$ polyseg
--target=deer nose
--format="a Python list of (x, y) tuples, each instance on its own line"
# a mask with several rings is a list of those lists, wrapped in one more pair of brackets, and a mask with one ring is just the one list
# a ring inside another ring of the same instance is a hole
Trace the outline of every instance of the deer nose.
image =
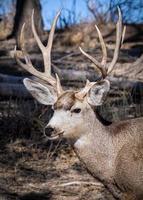
[(45, 135), (49, 137), (51, 136), (55, 129), (50, 126), (47, 126), (45, 129)]

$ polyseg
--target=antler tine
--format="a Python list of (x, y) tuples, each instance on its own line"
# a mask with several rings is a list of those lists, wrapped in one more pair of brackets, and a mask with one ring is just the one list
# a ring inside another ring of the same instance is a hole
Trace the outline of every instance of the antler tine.
[(49, 36), (49, 40), (48, 40), (46, 48), (47, 48), (47, 50), (51, 51), (53, 41), (55, 29), (56, 27), (57, 21), (60, 15), (61, 11), (62, 10), (59, 10), (56, 15), (53, 21), (50, 32)]
[(35, 38), (40, 49), (42, 53), (44, 62), (44, 66), (45, 74), (50, 75), (51, 73), (51, 51), (53, 40), (56, 24), (58, 19), (61, 12), (61, 11), (58, 12), (54, 19), (53, 23), (51, 27), (51, 30), (49, 35), (49, 39), (47, 43), (47, 44), (46, 48), (42, 43), (37, 33), (34, 22), (34, 11), (33, 9), (32, 16), (32, 30)]
[(80, 100), (83, 100), (86, 95), (93, 85), (95, 85), (95, 82), (91, 82), (87, 79), (85, 87), (81, 90), (75, 94), (75, 97)]
[[(23, 57), (24, 56), (26, 64), (29, 66), (29, 65), (33, 67), (34, 69), (34, 66), (33, 66), (29, 56), (25, 49), (25, 40), (24, 35), (25, 23), (24, 23), (21, 29), (20, 38), (20, 46)], [(16, 47), (15, 50), (16, 52)]]
[(22, 25), (20, 36), (20, 47), (22, 51), (25, 51), (25, 47), (24, 44), (25, 46), (24, 41), (24, 35), (25, 23)]
[(100, 41), (103, 54), (102, 60), (100, 64), (95, 58), (94, 58), (88, 54), (80, 47), (79, 48), (82, 54), (86, 56), (89, 60), (91, 60), (100, 71), (102, 75), (103, 78), (105, 78), (107, 74), (105, 67), (106, 67), (107, 59), (107, 51), (105, 43), (101, 33), (98, 27), (95, 25), (96, 31), (97, 29), (98, 36)]
[(57, 86), (56, 84), (57, 92), (58, 96), (59, 95), (63, 93), (64, 91), (61, 85), (61, 83), (58, 75), (56, 73), (56, 80)]
[(126, 32), (126, 26), (124, 26), (123, 29), (122, 37), (121, 46), (123, 44)]
[(113, 69), (117, 61), (119, 54), (119, 50), (122, 43), (122, 39), (124, 36), (125, 32), (124, 30), (122, 35), (122, 17), (120, 8), (118, 6), (118, 17), (119, 15), (118, 21), (116, 27), (117, 27), (116, 36), (116, 44), (114, 52), (114, 55), (112, 61), (109, 66), (108, 69), (107, 74), (109, 74)]
[(100, 41), (103, 54), (103, 59), (102, 57), (101, 65), (103, 65), (103, 67), (106, 65), (107, 61), (107, 52), (106, 45), (103, 38), (101, 33), (98, 27), (96, 26), (98, 25), (95, 25), (96, 31), (97, 29), (98, 36)]
[(95, 65), (100, 71), (102, 75), (103, 78), (107, 77), (106, 76), (106, 70), (104, 69), (102, 64), (98, 62), (95, 58), (91, 56), (87, 53), (80, 47), (79, 48), (80, 50), (83, 55), (87, 57), (90, 61), (92, 61)]
[(32, 31), (35, 39), (41, 51), (43, 52), (45, 48), (38, 35), (35, 27), (34, 20), (34, 8), (32, 11), (31, 21)]
[(15, 51), (14, 55), (17, 62), (21, 67), (30, 73), (38, 78), (40, 78), (45, 81), (49, 83), (54, 86), (55, 85), (56, 85), (55, 79), (52, 77), (53, 78), (49, 77), (48, 79), (48, 77), (43, 74), (45, 73), (39, 72), (39, 71), (35, 69), (30, 60), (28, 56), (29, 55), (24, 55), (25, 60), (26, 64), (21, 61), (18, 57), (16, 51), (17, 53), (16, 48), (15, 46), (14, 52)]
[(25, 49), (24, 44), (25, 43), (24, 34), (25, 22), (22, 27), (20, 37), (20, 41), (21, 55), (24, 57), (26, 64), (21, 61), (17, 54), (16, 46), (14, 50), (14, 55), (17, 62), (20, 66), (33, 75), (41, 79), (42, 79), (47, 82), (54, 86), (56, 85), (56, 81), (55, 78), (54, 78), (49, 74), (45, 74), (35, 69), (32, 63), (28, 54)]
[(24, 31), (25, 27), (25, 22), (22, 26), (20, 36), (20, 43), (21, 53), (23, 56), (25, 60), (26, 64), (21, 61), (18, 57), (17, 54), (17, 52), (16, 47), (17, 49), (16, 45), (14, 49), (15, 55), (15, 57), (18, 64), (23, 68), (32, 74), (34, 73), (34, 76), (36, 72), (38, 73), (40, 72), (36, 70), (32, 64), (32, 63), (27, 52), (26, 52), (24, 44), (25, 45)]

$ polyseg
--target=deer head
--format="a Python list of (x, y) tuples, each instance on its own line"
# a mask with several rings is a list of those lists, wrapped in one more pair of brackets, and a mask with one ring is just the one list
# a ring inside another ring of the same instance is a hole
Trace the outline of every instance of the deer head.
[[(95, 115), (92, 107), (100, 106), (104, 101), (110, 89), (110, 83), (107, 78), (108, 74), (111, 73), (117, 61), (120, 47), (122, 43), (125, 30), (122, 34), (122, 18), (121, 13), (119, 7), (118, 10), (119, 18), (117, 23), (116, 44), (114, 54), (111, 63), (107, 63), (107, 51), (106, 46), (101, 33), (97, 26), (95, 26), (98, 34), (101, 45), (103, 56), (101, 63), (94, 58), (88, 54), (81, 48), (80, 49), (81, 53), (89, 59), (100, 72), (101, 74), (100, 80), (93, 82), (87, 81), (85, 87), (78, 91), (68, 90), (64, 91), (61, 85), (59, 78), (57, 73), (55, 77), (51, 75), (51, 51), (55, 28), (60, 12), (58, 12), (53, 22), (49, 36), (47, 46), (43, 45), (38, 36), (34, 24), (34, 10), (32, 16), (32, 29), (34, 36), (41, 51), (43, 56), (44, 64), (44, 72), (40, 72), (35, 69), (30, 59), (28, 54), (25, 49), (23, 44), (24, 38), (24, 31), (25, 23), (23, 26), (20, 39), (21, 43), (21, 52), (26, 62), (22, 62), (18, 55), (19, 51), (15, 50), (15, 56), (16, 60), (20, 66), (35, 76), (40, 79), (38, 81), (27, 78), (24, 79), (24, 85), (33, 96), (35, 98), (41, 103), (47, 105), (52, 105), (54, 112), (53, 116), (49, 122), (46, 127), (47, 130), (46, 135), (51, 139), (56, 139), (62, 136), (62, 137), (69, 138), (75, 140), (81, 136), (81, 134), (87, 134), (87, 129), (88, 131), (92, 122), (94, 122)], [(90, 124), (87, 122), (90, 121)]]

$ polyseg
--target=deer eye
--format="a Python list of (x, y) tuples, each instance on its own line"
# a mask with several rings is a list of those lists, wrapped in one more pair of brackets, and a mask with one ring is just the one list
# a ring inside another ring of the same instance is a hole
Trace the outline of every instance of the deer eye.
[(81, 111), (81, 109), (80, 108), (76, 108), (71, 111), (73, 113), (80, 113)]

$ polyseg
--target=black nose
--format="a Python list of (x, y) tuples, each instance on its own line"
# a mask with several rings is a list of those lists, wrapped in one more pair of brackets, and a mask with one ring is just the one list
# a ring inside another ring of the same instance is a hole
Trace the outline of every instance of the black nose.
[(45, 135), (49, 137), (51, 136), (54, 131), (54, 128), (50, 127), (52, 126), (47, 126), (45, 129)]

